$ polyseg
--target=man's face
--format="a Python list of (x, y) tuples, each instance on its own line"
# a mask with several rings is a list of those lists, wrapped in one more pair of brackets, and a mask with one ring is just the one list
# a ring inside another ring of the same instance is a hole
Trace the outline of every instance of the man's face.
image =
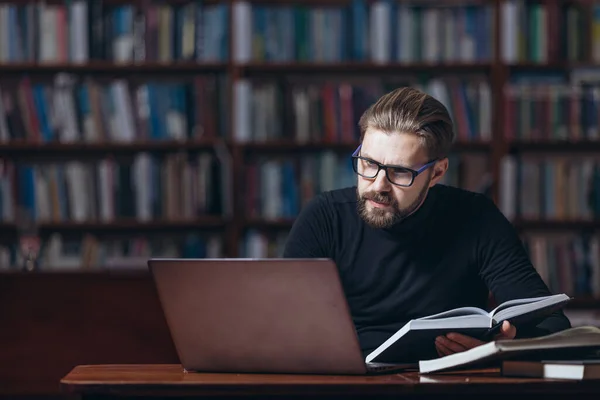
[[(384, 169), (380, 170), (377, 176), (372, 179), (365, 178), (359, 175), (357, 185), (358, 209), (361, 216), (368, 224), (376, 228), (385, 228), (390, 227), (416, 211), (422, 204), (430, 187), (436, 184), (441, 178), (447, 166), (447, 159), (434, 164), (416, 177), (412, 185), (408, 187), (401, 187), (393, 184), (387, 179)], [(412, 134), (395, 133), (389, 134), (369, 127), (365, 133), (361, 149), (360, 155), (383, 164), (401, 166), (417, 170), (430, 161), (427, 156), (426, 150), (417, 136)]]

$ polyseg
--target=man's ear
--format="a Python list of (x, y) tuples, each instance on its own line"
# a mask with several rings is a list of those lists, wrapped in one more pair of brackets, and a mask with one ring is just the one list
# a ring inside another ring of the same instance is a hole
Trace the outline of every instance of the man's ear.
[(433, 173), (428, 187), (432, 187), (440, 181), (444, 176), (448, 168), (448, 164), (449, 162), (447, 157), (436, 162), (432, 168), (433, 168)]

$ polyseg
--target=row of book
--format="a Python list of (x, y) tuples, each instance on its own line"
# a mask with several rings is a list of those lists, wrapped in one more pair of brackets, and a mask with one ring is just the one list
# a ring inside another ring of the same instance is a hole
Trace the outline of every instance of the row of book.
[(543, 220), (588, 220), (600, 218), (600, 162), (597, 154), (572, 156), (545, 155), (508, 156), (503, 159), (501, 165), (500, 206), (504, 214), (510, 218), (538, 219)]
[[(233, 25), (229, 20), (227, 3), (206, 4), (202, 1), (167, 3), (140, 2), (112, 4), (103, 0), (73, 0), (65, 3), (40, 1), (19, 2), (0, 4), (0, 63), (36, 61), (44, 63), (69, 62), (80, 63), (98, 59), (125, 62), (192, 60), (203, 62), (224, 61), (229, 57), (230, 26), (234, 32), (234, 58), (239, 61), (319, 61), (370, 60), (376, 62), (475, 62), (492, 60), (494, 53), (495, 8), (492, 3), (439, 4), (385, 0), (353, 0), (344, 6), (326, 6), (264, 5), (241, 1), (233, 3)], [(501, 5), (502, 58), (509, 63), (528, 61), (542, 63), (561, 60), (581, 61), (590, 56), (592, 60), (600, 59), (599, 4), (529, 2), (524, 0), (502, 0)], [(591, 23), (586, 23), (588, 15), (592, 15)], [(591, 55), (585, 45), (590, 42)]]
[(381, 96), (401, 86), (412, 86), (424, 91), (439, 99), (447, 108), (456, 126), (457, 141), (486, 141), (491, 139), (492, 123), (492, 96), (489, 82), (482, 77), (472, 76), (468, 78), (451, 77), (423, 80), (413, 77), (390, 79), (355, 79), (333, 78), (324, 82), (317, 82), (300, 78), (295, 79), (291, 78), (285, 82), (273, 81), (255, 81), (244, 79), (236, 81), (234, 89), (235, 110), (234, 133), (237, 142), (260, 142), (276, 139), (288, 139), (299, 143), (315, 141), (352, 143), (359, 139), (360, 133), (358, 122), (363, 112)]
[[(544, 63), (560, 61), (586, 61), (589, 57), (591, 62), (600, 60), (600, 13), (600, 5), (592, 2), (585, 3), (581, 2), (537, 2), (526, 0), (502, 0), (501, 5), (501, 53), (503, 61), (507, 63), (516, 63), (523, 62)], [(591, 24), (587, 23), (592, 14)], [(586, 47), (589, 41), (591, 47)]]
[(263, 5), (242, 1), (235, 3), (233, 13), (235, 32), (234, 58), (241, 62), (253, 61), (276, 62), (337, 62), (345, 60), (368, 60), (379, 63), (394, 61), (403, 62), (478, 62), (492, 60), (494, 52), (494, 13), (492, 4), (440, 5), (423, 4), (385, 0), (352, 0), (345, 6)]
[(247, 258), (279, 258), (283, 257), (288, 234), (288, 230), (283, 230), (276, 232), (267, 232), (251, 229), (246, 232), (239, 244), (238, 253), (240, 257)]
[(574, 69), (568, 79), (562, 74), (552, 73), (540, 74), (520, 73), (511, 77), (511, 81), (504, 89), (504, 116), (505, 126), (504, 137), (509, 140), (530, 141), (595, 141), (600, 140), (600, 71), (593, 69)]
[(448, 168), (440, 183), (451, 186), (458, 187), (474, 192), (482, 193), (491, 197), (492, 193), (492, 188), (493, 178), (491, 173), (489, 156), (485, 154), (466, 153), (460, 154), (450, 154), (448, 158), (449, 159)]
[[(223, 239), (220, 235), (187, 233), (173, 234), (168, 236), (136, 235), (129, 237), (98, 237), (88, 234), (77, 237), (64, 237), (58, 233), (53, 233), (42, 241), (35, 267), (40, 270), (58, 270), (146, 268), (148, 258), (155, 257), (202, 258), (219, 258), (225, 256)], [(551, 291), (557, 293), (567, 293), (573, 296), (600, 296), (600, 235), (585, 236), (576, 234), (528, 234), (523, 237), (523, 242), (534, 266)], [(239, 257), (258, 258), (282, 257), (289, 231), (288, 229), (270, 232), (251, 229), (245, 232), (240, 242), (238, 251)], [(24, 268), (23, 255), (18, 246), (0, 245), (0, 269), (7, 270)]]
[(74, 0), (60, 3), (43, 1), (17, 2), (0, 4), (0, 63), (25, 62), (54, 63), (84, 63), (94, 60), (108, 60), (118, 63), (145, 62), (168, 62), (179, 60), (206, 62), (223, 61), (229, 57), (229, 25), (228, 8), (225, 3), (209, 4), (199, 1), (171, 4), (167, 3), (139, 2), (135, 4), (111, 4), (102, 0)]
[[(129, 237), (100, 237), (89, 234), (75, 236), (64, 236), (59, 233), (54, 233), (42, 239), (40, 249), (33, 268), (39, 271), (47, 271), (70, 270), (74, 271), (103, 269), (116, 270), (146, 269), (148, 258), (222, 258), (227, 256), (223, 236), (218, 234), (183, 233), (166, 235), (135, 234)], [(239, 244), (238, 256), (245, 258), (269, 258), (282, 257), (288, 234), (287, 229), (276, 232), (265, 232), (251, 229), (245, 232)], [(25, 263), (24, 255), (18, 245), (0, 244), (0, 271), (21, 270), (28, 268)]]
[(326, 151), (319, 154), (313, 154), (281, 159), (274, 158), (266, 159), (259, 158), (248, 163), (245, 168), (245, 184), (244, 209), (249, 217), (254, 218), (258, 217), (270, 220), (295, 217), (306, 203), (318, 193), (344, 187), (356, 185), (356, 176), (353, 170), (349, 154), (341, 156), (330, 151)]
[(0, 143), (12, 140), (25, 140), (38, 143), (60, 142), (64, 143), (83, 142), (88, 143), (111, 142), (119, 143), (149, 140), (169, 140), (182, 141), (204, 138), (222, 137), (227, 129), (228, 122), (223, 111), (227, 106), (226, 78), (219, 76), (196, 76), (186, 80), (179, 79), (136, 81), (121, 79), (102, 80), (89, 77), (79, 78), (69, 74), (60, 73), (50, 82), (35, 80), (28, 76), (9, 82), (0, 82)]
[(558, 234), (550, 235), (530, 234), (523, 238), (524, 244), (537, 271), (553, 293), (566, 293), (572, 296), (584, 297), (589, 296), (600, 297), (600, 235), (587, 236), (571, 234)]
[[(185, 153), (169, 154), (162, 158), (141, 152), (130, 159), (117, 160), (108, 158), (92, 161), (49, 162), (32, 164), (15, 164), (5, 160), (0, 171), (0, 221), (13, 223), (17, 210), (22, 210), (33, 222), (88, 222), (92, 221), (109, 222), (121, 219), (133, 219), (141, 222), (156, 220), (187, 220), (206, 215), (222, 215), (226, 207), (224, 188), (228, 181), (224, 175), (223, 165), (212, 153), (202, 152), (192, 155)], [(355, 185), (357, 178), (351, 166), (350, 152), (342, 155), (329, 151), (316, 153), (274, 158), (252, 157), (244, 167), (243, 192), (244, 210), (247, 217), (269, 219), (294, 218), (309, 200), (321, 192)], [(463, 187), (470, 190), (486, 193), (490, 187), (489, 160), (485, 155), (465, 154), (460, 156), (452, 155), (448, 171), (442, 183)]]
[[(81, 237), (66, 237), (58, 233), (54, 233), (41, 241), (41, 246), (33, 268), (41, 271), (109, 269), (113, 270), (126, 269), (145, 269), (149, 258), (155, 257), (166, 258), (219, 258), (224, 256), (224, 246), (222, 237), (218, 235), (203, 235), (192, 233), (164, 235), (160, 236), (136, 235), (129, 237), (98, 237), (89, 234), (79, 235)], [(0, 245), (0, 270), (21, 270), (27, 268), (24, 262), (24, 256), (18, 245)]]
[[(276, 157), (272, 158), (256, 157), (248, 161), (244, 169), (245, 194), (243, 198), (244, 209), (248, 217), (269, 220), (295, 218), (307, 202), (320, 192), (346, 187), (355, 186), (357, 182), (357, 176), (353, 170), (350, 153), (341, 155), (328, 151), (318, 154), (308, 154), (291, 157)], [(467, 154), (463, 155), (452, 155), (447, 172), (441, 184), (454, 185), (489, 195), (492, 181), (489, 171), (489, 159), (486, 155)]]
[(213, 154), (202, 152), (198, 154), (174, 153), (161, 158), (144, 153), (136, 154), (134, 158), (119, 160), (108, 158), (93, 161), (41, 162), (33, 164), (25, 163), (16, 164), (5, 162), (5, 173), (0, 178), (1, 213), (3, 221), (10, 222), (18, 209), (25, 213), (29, 220), (37, 222), (88, 222), (92, 221), (109, 222), (121, 219), (133, 219), (140, 222), (155, 220), (189, 220), (206, 215), (222, 215), (224, 211), (223, 170), (219, 161)]
[[(229, 132), (227, 77), (206, 75), (160, 80), (80, 78), (69, 74), (60, 73), (49, 82), (26, 76), (14, 81), (0, 81), (0, 141), (25, 140), (36, 143), (59, 142), (63, 143), (136, 142), (147, 140), (188, 140), (223, 137)], [(491, 139), (492, 95), (489, 81), (482, 76), (423, 79), (413, 76), (391, 78), (338, 78), (323, 82), (299, 77), (286, 80), (238, 80), (235, 85), (234, 138), (240, 142), (262, 142), (272, 139), (284, 139), (297, 142), (355, 142), (359, 136), (358, 120), (366, 108), (384, 94), (400, 86), (416, 87), (438, 98), (448, 109), (454, 122), (458, 141), (486, 141)], [(600, 140), (600, 71), (580, 69), (573, 71), (570, 79), (554, 74), (518, 74), (504, 89), (504, 137), (509, 140), (556, 141)]]

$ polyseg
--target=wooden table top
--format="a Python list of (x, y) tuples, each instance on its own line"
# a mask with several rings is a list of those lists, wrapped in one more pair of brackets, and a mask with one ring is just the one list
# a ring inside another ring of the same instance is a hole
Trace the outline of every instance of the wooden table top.
[(600, 399), (600, 381), (575, 381), (501, 377), (498, 369), (474, 370), (449, 373), (420, 375), (417, 371), (380, 375), (364, 376), (261, 374), (215, 373), (205, 373), (185, 372), (181, 366), (176, 364), (160, 365), (143, 364), (139, 365), (128, 365), (82, 365), (75, 368), (61, 380), (61, 387), (64, 392), (75, 394), (117, 394), (125, 396), (152, 395), (202, 396), (223, 395), (320, 395), (365, 395), (376, 396), (406, 394), (440, 394), (450, 392), (464, 394), (477, 393), (510, 394), (523, 393), (561, 393), (596, 394)]

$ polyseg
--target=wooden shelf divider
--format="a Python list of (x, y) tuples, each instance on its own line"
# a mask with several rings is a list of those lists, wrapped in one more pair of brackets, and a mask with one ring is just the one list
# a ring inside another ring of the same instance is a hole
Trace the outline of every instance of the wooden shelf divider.
[(115, 63), (108, 61), (93, 60), (87, 63), (6, 63), (0, 64), (0, 73), (5, 74), (33, 74), (37, 75), (62, 73), (83, 74), (93, 74), (97, 75), (108, 74), (144, 74), (148, 73), (157, 74), (174, 73), (197, 74), (223, 72), (227, 71), (227, 63), (202, 63), (182, 61), (176, 61), (167, 63), (155, 62), (125, 63)]

